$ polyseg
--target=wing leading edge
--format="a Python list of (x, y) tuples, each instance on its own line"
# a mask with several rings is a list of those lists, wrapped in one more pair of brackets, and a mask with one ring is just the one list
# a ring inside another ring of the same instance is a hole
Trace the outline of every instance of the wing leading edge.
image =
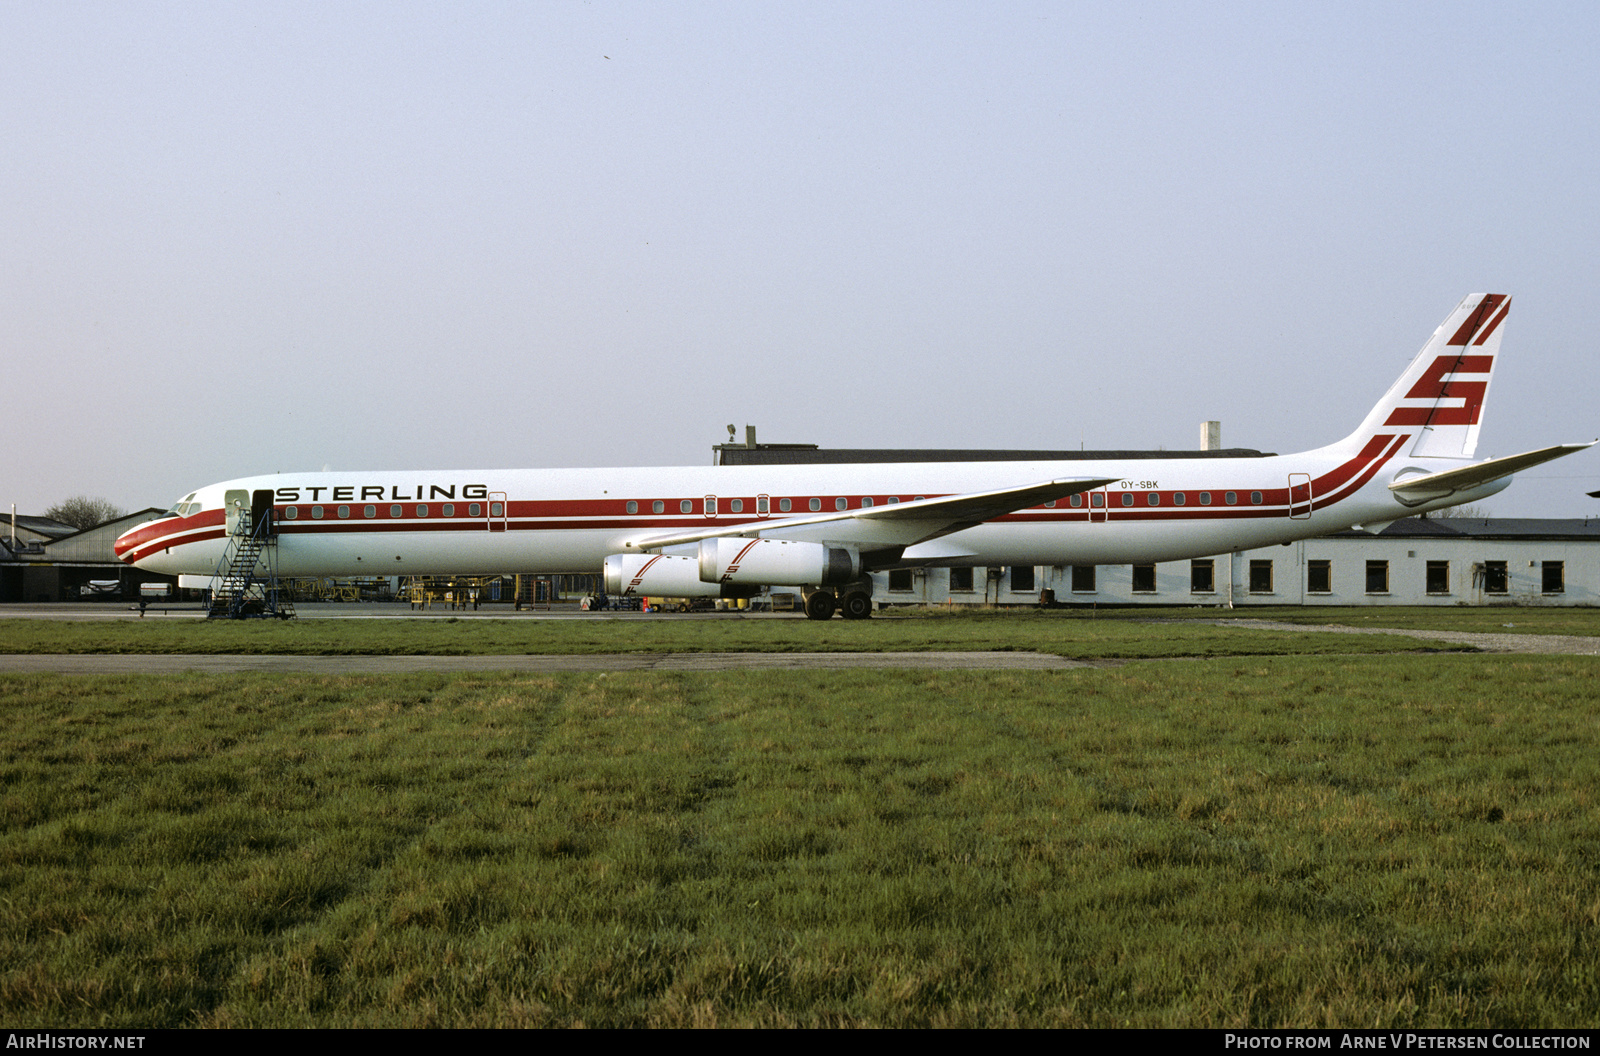
[(622, 544), (630, 551), (641, 552), (719, 537), (752, 537), (781, 535), (790, 530), (819, 524), (855, 522), (836, 537), (842, 542), (859, 542), (876, 546), (908, 546), (962, 530), (1003, 515), (1116, 483), (1119, 478), (1079, 478), (1054, 480), (985, 492), (960, 494), (830, 513), (763, 521), (686, 532), (643, 535)]

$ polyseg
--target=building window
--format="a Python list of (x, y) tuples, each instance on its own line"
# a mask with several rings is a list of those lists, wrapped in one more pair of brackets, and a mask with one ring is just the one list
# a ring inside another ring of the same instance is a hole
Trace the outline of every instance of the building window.
[(1249, 592), (1256, 594), (1269, 594), (1273, 592), (1273, 562), (1269, 559), (1252, 559), (1249, 564)]
[(1096, 591), (1095, 576), (1095, 566), (1072, 566), (1071, 579), (1071, 590), (1076, 593), (1091, 593)]
[(1509, 581), (1506, 561), (1485, 561), (1484, 566), (1484, 576), (1483, 583), (1485, 592), (1491, 594), (1507, 594)]
[(1191, 562), (1191, 593), (1198, 594), (1209, 594), (1215, 592), (1215, 563), (1213, 559), (1196, 559)]
[(1557, 594), (1564, 593), (1564, 561), (1543, 561), (1542, 566), (1542, 593), (1549, 594)]
[(1035, 590), (1035, 570), (1033, 566), (1012, 566), (1010, 576), (1010, 589), (1014, 592), (1031, 592)]
[(949, 591), (954, 592), (965, 592), (969, 593), (973, 591), (973, 569), (969, 567), (958, 567), (949, 569)]
[(1324, 559), (1313, 559), (1308, 562), (1307, 585), (1307, 593), (1331, 593), (1331, 561)]
[(913, 591), (913, 569), (896, 569), (890, 571), (888, 575), (888, 590), (892, 592), (907, 593)]
[(1131, 589), (1135, 593), (1156, 593), (1156, 566), (1151, 564), (1132, 565)]
[(1449, 583), (1449, 561), (1427, 561), (1425, 575), (1425, 585), (1426, 593), (1433, 595), (1446, 595), (1450, 594)]
[(1366, 594), (1387, 594), (1389, 590), (1389, 562), (1385, 560), (1366, 560)]

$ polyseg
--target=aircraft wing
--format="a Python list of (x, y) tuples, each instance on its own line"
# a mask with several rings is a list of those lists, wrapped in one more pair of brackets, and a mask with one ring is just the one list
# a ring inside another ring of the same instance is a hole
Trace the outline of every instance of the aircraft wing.
[(1389, 485), (1389, 489), (1408, 499), (1422, 500), (1445, 496), (1454, 491), (1474, 487), (1511, 474), (1593, 446), (1600, 441), (1586, 443), (1557, 445), (1516, 455), (1490, 460), (1432, 474), (1398, 480)]
[(781, 534), (792, 529), (821, 524), (840, 523), (838, 538), (841, 542), (860, 542), (877, 546), (906, 546), (968, 528), (1002, 515), (1115, 483), (1119, 478), (1078, 478), (1055, 480), (986, 492), (960, 494), (830, 513), (742, 523), (720, 528), (708, 528), (685, 532), (645, 534), (623, 543), (629, 550), (642, 551), (695, 542), (710, 538)]

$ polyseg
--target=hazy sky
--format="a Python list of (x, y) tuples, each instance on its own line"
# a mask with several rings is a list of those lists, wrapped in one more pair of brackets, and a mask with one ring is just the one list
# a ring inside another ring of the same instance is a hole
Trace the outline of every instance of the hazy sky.
[[(273, 470), (706, 464), (727, 423), (758, 425), (761, 440), (860, 446), (1194, 448), (1202, 419), (1222, 419), (1224, 444), (1289, 453), (1349, 433), (1463, 294), (1479, 290), (1515, 295), (1478, 455), (1499, 455), (1600, 435), (1600, 205), (1600, 6), (1588, 3), (609, 3), (83, 3), (0, 0), (0, 407), (10, 436), (0, 500), (30, 514), (74, 493), (162, 508), (202, 483)], [(1600, 514), (1600, 448), (1532, 471), (1486, 505), (1503, 517)]]

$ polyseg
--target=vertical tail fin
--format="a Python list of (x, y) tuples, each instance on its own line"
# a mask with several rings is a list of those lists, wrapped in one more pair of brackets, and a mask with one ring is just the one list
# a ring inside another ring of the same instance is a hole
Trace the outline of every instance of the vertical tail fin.
[(1347, 443), (1362, 444), (1379, 432), (1406, 432), (1417, 436), (1408, 453), (1415, 457), (1471, 458), (1475, 452), (1480, 424), (1511, 298), (1502, 294), (1472, 294), (1464, 298), (1440, 326)]

